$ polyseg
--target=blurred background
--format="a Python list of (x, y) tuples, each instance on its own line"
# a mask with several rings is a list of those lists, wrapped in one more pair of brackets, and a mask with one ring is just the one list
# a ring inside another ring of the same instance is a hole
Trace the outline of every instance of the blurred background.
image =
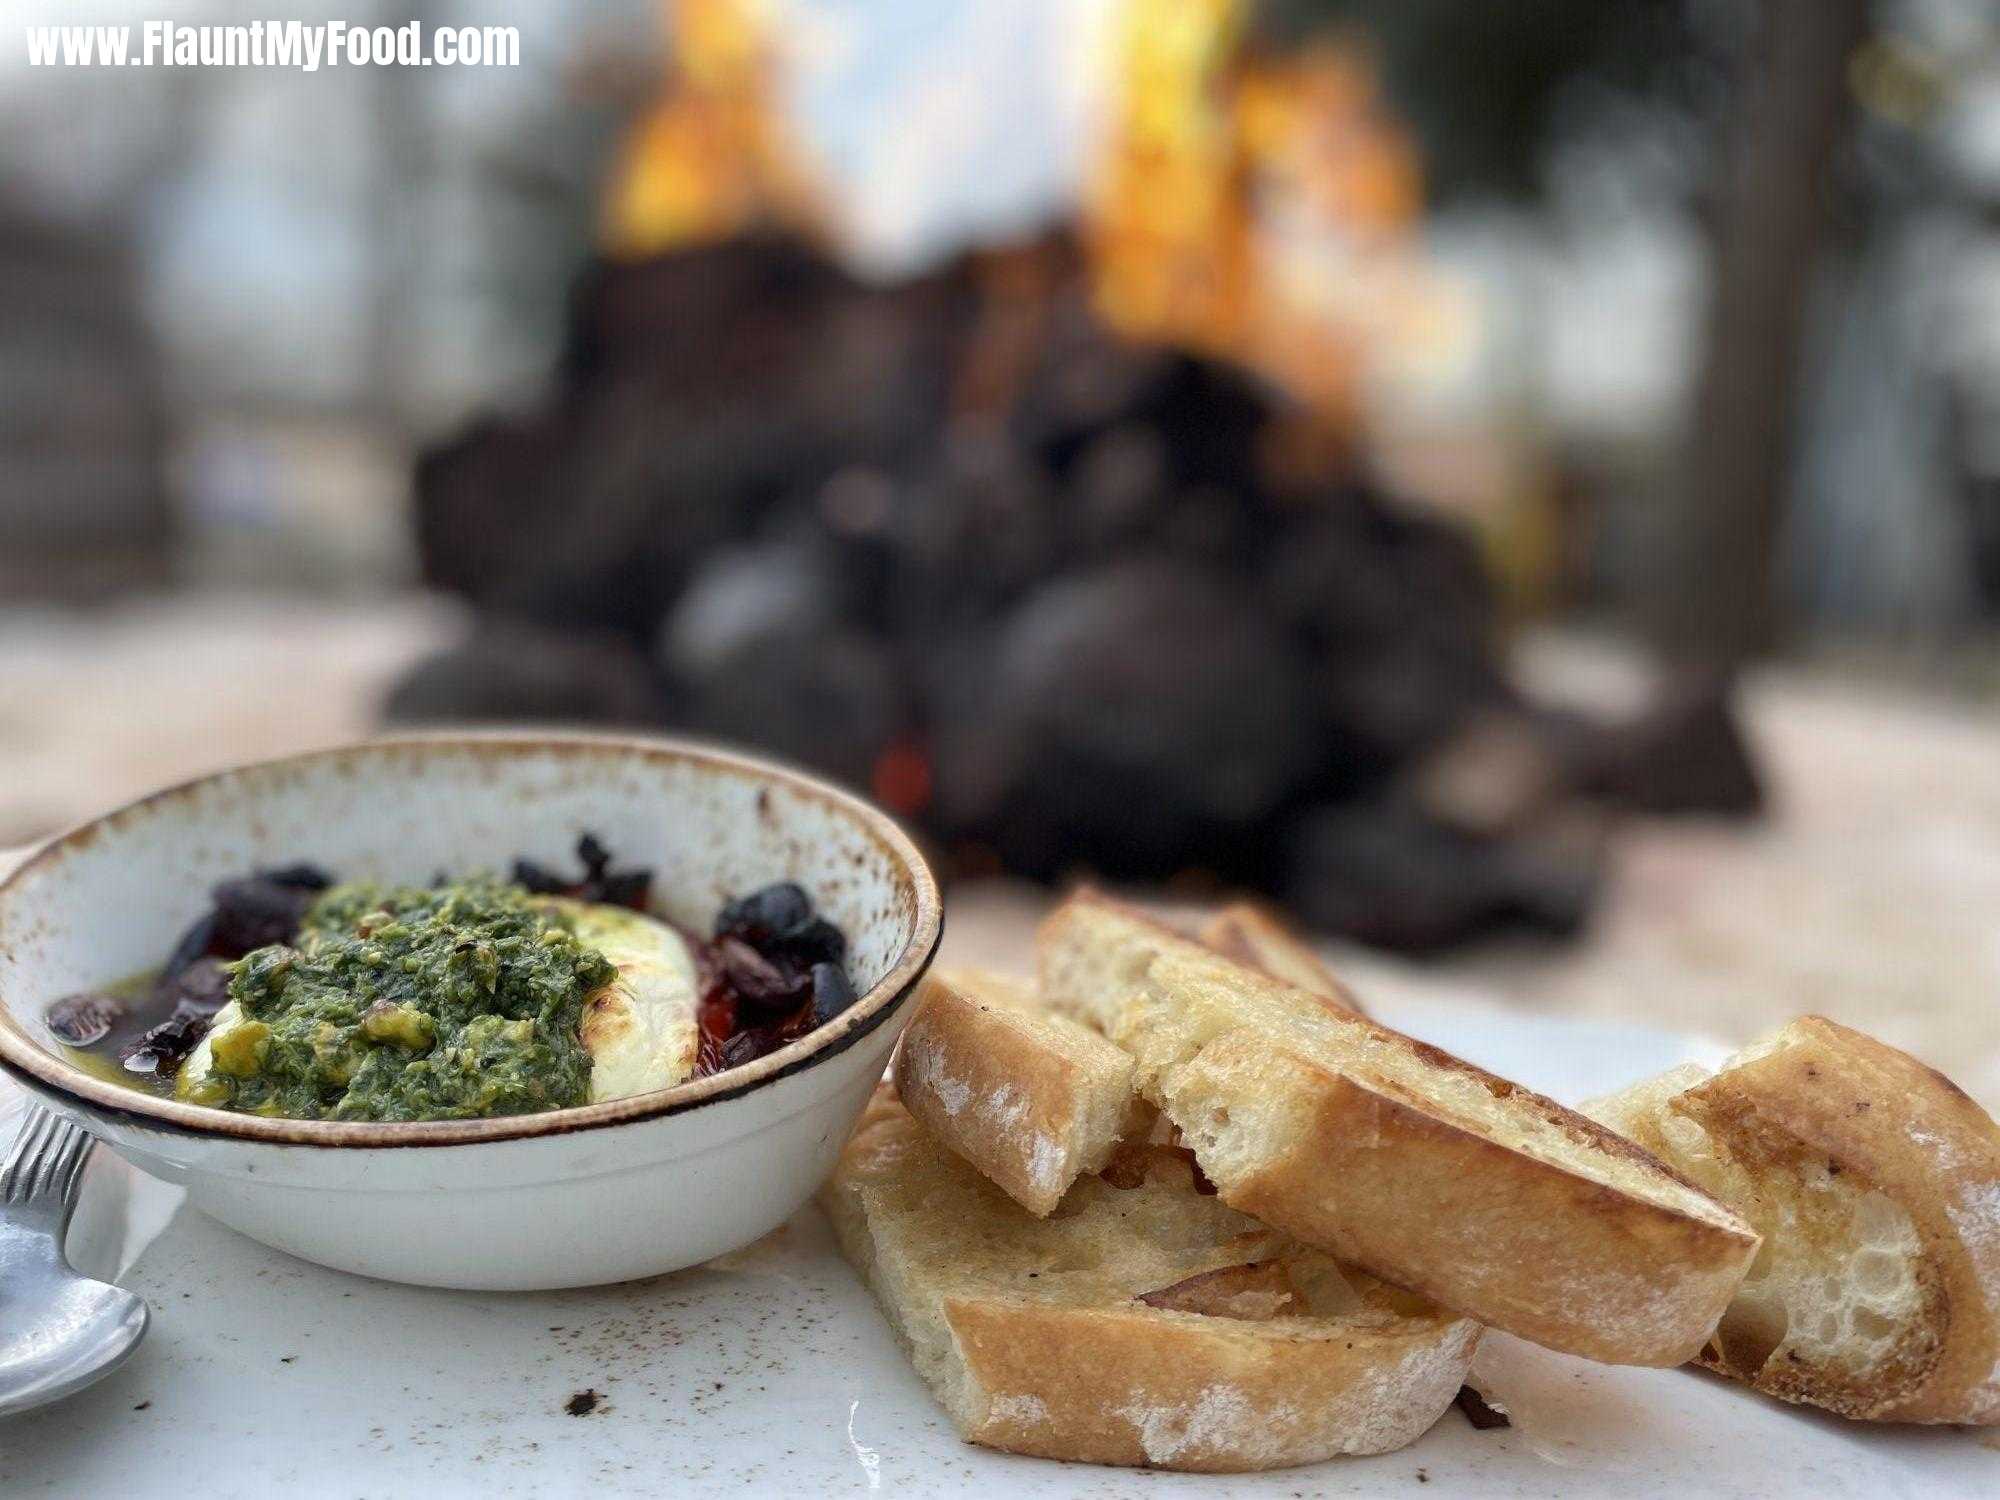
[[(519, 26), (517, 69), (30, 69), (18, 26), (0, 52), (0, 844), (21, 844), (151, 787), (227, 763), (409, 724), (540, 721), (685, 730), (768, 748), (866, 790), (925, 833), (950, 879), (960, 957), (1000, 956), (1059, 882), (1084, 874), (1185, 901), (1255, 891), (1337, 941), (1370, 983), (1444, 988), (1745, 1038), (1807, 1008), (1864, 1025), (2000, 1099), (2000, 15), (1984, 0), (476, 0), (344, 0), (343, 20)], [(302, 0), (106, 0), (90, 21), (327, 19)], [(76, 19), (62, 0), (15, 0), (23, 23)]]

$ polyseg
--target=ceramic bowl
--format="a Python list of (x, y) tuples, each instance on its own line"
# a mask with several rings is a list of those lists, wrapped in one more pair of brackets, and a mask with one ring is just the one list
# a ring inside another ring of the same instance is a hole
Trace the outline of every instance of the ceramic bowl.
[[(909, 999), (941, 937), (940, 895), (921, 854), (888, 816), (838, 789), (782, 767), (706, 746), (656, 740), (535, 734), (458, 735), (383, 740), (234, 769), (148, 797), (53, 840), (0, 884), (0, 1063), (24, 1088), (144, 1170), (185, 1186), (195, 1205), (248, 1236), (312, 1261), (374, 1277), (457, 1288), (518, 1289), (584, 1286), (650, 1275), (694, 1264), (759, 1238), (799, 1208), (823, 1178), (884, 1068)], [(520, 856), (569, 869), (582, 832), (598, 835), (622, 863), (652, 866), (654, 909), (684, 926), (705, 932), (725, 899), (778, 879), (799, 880), (846, 935), (858, 1002), (826, 1026), (756, 1062), (668, 1089), (600, 1104), (501, 1119), (395, 1124), (265, 1119), (161, 1099), (104, 1081), (70, 1063), (42, 1019), (51, 1000), (158, 966), (217, 881), (267, 866), (310, 860), (340, 875), (426, 883), (439, 871), (505, 870)]]

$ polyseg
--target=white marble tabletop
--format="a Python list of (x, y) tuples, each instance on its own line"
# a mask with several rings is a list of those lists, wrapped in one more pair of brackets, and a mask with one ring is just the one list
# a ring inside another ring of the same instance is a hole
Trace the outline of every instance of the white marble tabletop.
[[(1472, 1497), (1722, 1496), (1832, 1499), (1993, 1494), (2000, 1454), (1962, 1430), (1869, 1428), (1769, 1401), (1699, 1373), (1599, 1367), (1489, 1333), (1474, 1370), (1479, 1385), (1514, 1415), (1510, 1429), (1475, 1432), (1455, 1410), (1404, 1451), (1257, 1476), (1197, 1477), (1063, 1465), (987, 1452), (958, 1441), (812, 1208), (759, 1244), (693, 1271), (620, 1286), (543, 1294), (454, 1293), (377, 1283), (300, 1262), (234, 1234), (101, 1150), (92, 1161), (70, 1251), (80, 1267), (138, 1290), (156, 1314), (147, 1342), (121, 1371), (59, 1406), (0, 1423), (0, 1495), (252, 1498), (655, 1496), (670, 1494), (1157, 1497), (1357, 1495)], [(1721, 1049), (1625, 1024), (1528, 1017), (1491, 1007), (1371, 996), (1384, 1018), (1565, 1098)]]

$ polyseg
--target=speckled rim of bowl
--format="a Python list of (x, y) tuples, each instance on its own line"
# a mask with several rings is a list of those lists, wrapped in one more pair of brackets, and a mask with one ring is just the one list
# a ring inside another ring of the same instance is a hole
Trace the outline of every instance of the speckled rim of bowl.
[(943, 934), (943, 907), (935, 876), (913, 841), (888, 814), (849, 792), (792, 767), (699, 741), (666, 737), (546, 731), (495, 730), (400, 734), (235, 765), (148, 794), (66, 830), (44, 844), (0, 881), (0, 901), (37, 868), (98, 829), (253, 769), (370, 754), (385, 748), (442, 745), (510, 754), (526, 751), (584, 754), (610, 753), (694, 761), (774, 783), (848, 813), (909, 877), (916, 907), (912, 935), (882, 978), (835, 1020), (751, 1063), (661, 1090), (583, 1106), (481, 1120), (379, 1123), (281, 1119), (239, 1114), (157, 1097), (97, 1079), (32, 1041), (11, 1013), (0, 1007), (0, 1069), (85, 1103), (93, 1113), (125, 1124), (189, 1135), (234, 1138), (278, 1145), (359, 1148), (462, 1145), (553, 1136), (663, 1117), (735, 1098), (845, 1051), (888, 1019), (908, 999), (934, 958)]

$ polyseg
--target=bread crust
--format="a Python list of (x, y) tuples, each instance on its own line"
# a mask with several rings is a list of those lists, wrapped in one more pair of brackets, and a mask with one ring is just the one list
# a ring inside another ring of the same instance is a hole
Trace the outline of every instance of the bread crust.
[[(885, 1086), (876, 1094), (821, 1196), (849, 1259), (864, 1276), (964, 1437), (984, 1445), (1039, 1457), (1204, 1472), (1240, 1472), (1315, 1462), (1343, 1453), (1381, 1453), (1415, 1440), (1443, 1413), (1465, 1378), (1481, 1332), (1479, 1326), (1376, 1283), (1359, 1286), (1357, 1306), (1344, 1313), (1250, 1321), (1156, 1308), (1127, 1293), (1085, 1303), (1014, 1293), (1015, 1272), (1001, 1284), (968, 1282), (948, 1256), (915, 1270), (883, 1247), (928, 1242), (925, 1229), (893, 1206), (898, 1185), (912, 1185), (922, 1212), (956, 1223), (1016, 1212), (965, 1164), (940, 1151)], [(928, 1280), (948, 1332), (918, 1333)], [(1210, 1210), (1184, 1176), (1172, 1193)], [(1036, 1240), (1061, 1228), (1021, 1218)], [(1281, 1238), (1260, 1230), (1249, 1238), (1275, 1245)]]
[(1365, 1008), (1351, 990), (1330, 970), (1311, 945), (1267, 909), (1253, 902), (1236, 902), (1216, 913), (1199, 929), (1198, 940), (1221, 955), (1263, 971), (1271, 977), (1315, 994), (1346, 1013), (1366, 1015)]
[(1797, 1019), (1747, 1057), (1668, 1100), (1665, 1107), (1687, 1116), (1741, 1160), (1794, 1174), (1804, 1194), (1809, 1175), (1825, 1170), (1883, 1194), (1908, 1214), (1918, 1233), (1921, 1310), (1901, 1333), (1896, 1351), (1863, 1379), (1813, 1364), (1774, 1357), (1753, 1368), (1730, 1360), (1719, 1346), (1704, 1352), (1702, 1363), (1783, 1399), (1812, 1403), (1854, 1418), (1935, 1423), (2000, 1424), (2000, 1125), (1945, 1076), (1886, 1044), (1820, 1016)]
[[(1292, 1030), (1311, 1030), (1310, 996), (1231, 962), (1094, 893), (1081, 893), (1048, 918), (1041, 933), (1044, 998), (1084, 1012), (1141, 1057), (1139, 1087), (1179, 1129), (1227, 1204), (1473, 1318), (1556, 1349), (1607, 1362), (1662, 1366), (1684, 1363), (1701, 1349), (1755, 1256), (1760, 1239), (1748, 1225), (1649, 1153), (1571, 1110), (1443, 1052), (1357, 1016), (1328, 1018), (1352, 1047), (1395, 1056), (1417, 1080), (1407, 1087), (1375, 1071), (1340, 1066), (1297, 1042)], [(1212, 988), (1262, 996), (1296, 1019), (1292, 1029), (1246, 1024), (1192, 1041), (1187, 1052), (1147, 1061), (1148, 1038), (1190, 1001), (1176, 974), (1212, 977)], [(1500, 1139), (1502, 1132), (1450, 1104), (1452, 1090), (1477, 1094), (1523, 1133), (1553, 1134), (1593, 1170), (1584, 1172)], [(1254, 1118), (1255, 1151), (1222, 1148), (1224, 1130), (1248, 1136)], [(1106, 989), (1122, 983), (1135, 993), (1122, 1003)], [(1063, 994), (1066, 982), (1094, 989), (1088, 997)]]
[(1018, 1453), (1104, 1464), (1222, 1473), (1288, 1467), (1346, 1454), (1388, 1452), (1420, 1437), (1452, 1400), (1467, 1372), (1481, 1329), (1463, 1318), (1403, 1319), (1384, 1329), (1353, 1327), (1309, 1334), (1276, 1332), (1264, 1325), (1142, 1308), (1076, 1308), (974, 1298), (950, 1298), (945, 1311), (974, 1380), (988, 1393), (985, 1418), (964, 1434), (973, 1442)]
[[(1010, 977), (975, 970), (930, 975), (902, 1038), (894, 1077), (904, 1105), (938, 1138), (1036, 1216), (1047, 1216), (1076, 1177), (1103, 1168), (1121, 1137), (1142, 1126), (1154, 1113), (1134, 1092), (1131, 1057), (1094, 1030), (1041, 1005), (1028, 985)], [(1251, 903), (1237, 903), (1218, 912), (1201, 930), (1200, 943), (1277, 978), (1290, 977), (1338, 1014), (1358, 1014), (1358, 1005), (1312, 949), (1277, 919)]]
[(1100, 1169), (1110, 1157), (1134, 1103), (1131, 1059), (1113, 1044), (1058, 1016), (1036, 1027), (1022, 1013), (1035, 1003), (1024, 985), (997, 975), (961, 972), (929, 976), (900, 1044), (894, 1077), (903, 1104), (935, 1136), (1038, 1217), (1049, 1214), (1078, 1175)]
[[(1163, 1102), (1227, 1204), (1386, 1279), (1531, 1341), (1602, 1362), (1668, 1366), (1685, 1362), (1703, 1346), (1755, 1254), (1756, 1237), (1689, 1217), (1537, 1159), (1401, 1097), (1239, 1032), (1213, 1044), (1172, 1080)], [(1246, 1174), (1232, 1175), (1202, 1151), (1200, 1121), (1207, 1111), (1258, 1096), (1283, 1100), (1293, 1122), (1277, 1132), (1289, 1145)], [(1515, 1094), (1559, 1112), (1554, 1102), (1518, 1089)], [(1620, 1153), (1638, 1149), (1612, 1136)]]

